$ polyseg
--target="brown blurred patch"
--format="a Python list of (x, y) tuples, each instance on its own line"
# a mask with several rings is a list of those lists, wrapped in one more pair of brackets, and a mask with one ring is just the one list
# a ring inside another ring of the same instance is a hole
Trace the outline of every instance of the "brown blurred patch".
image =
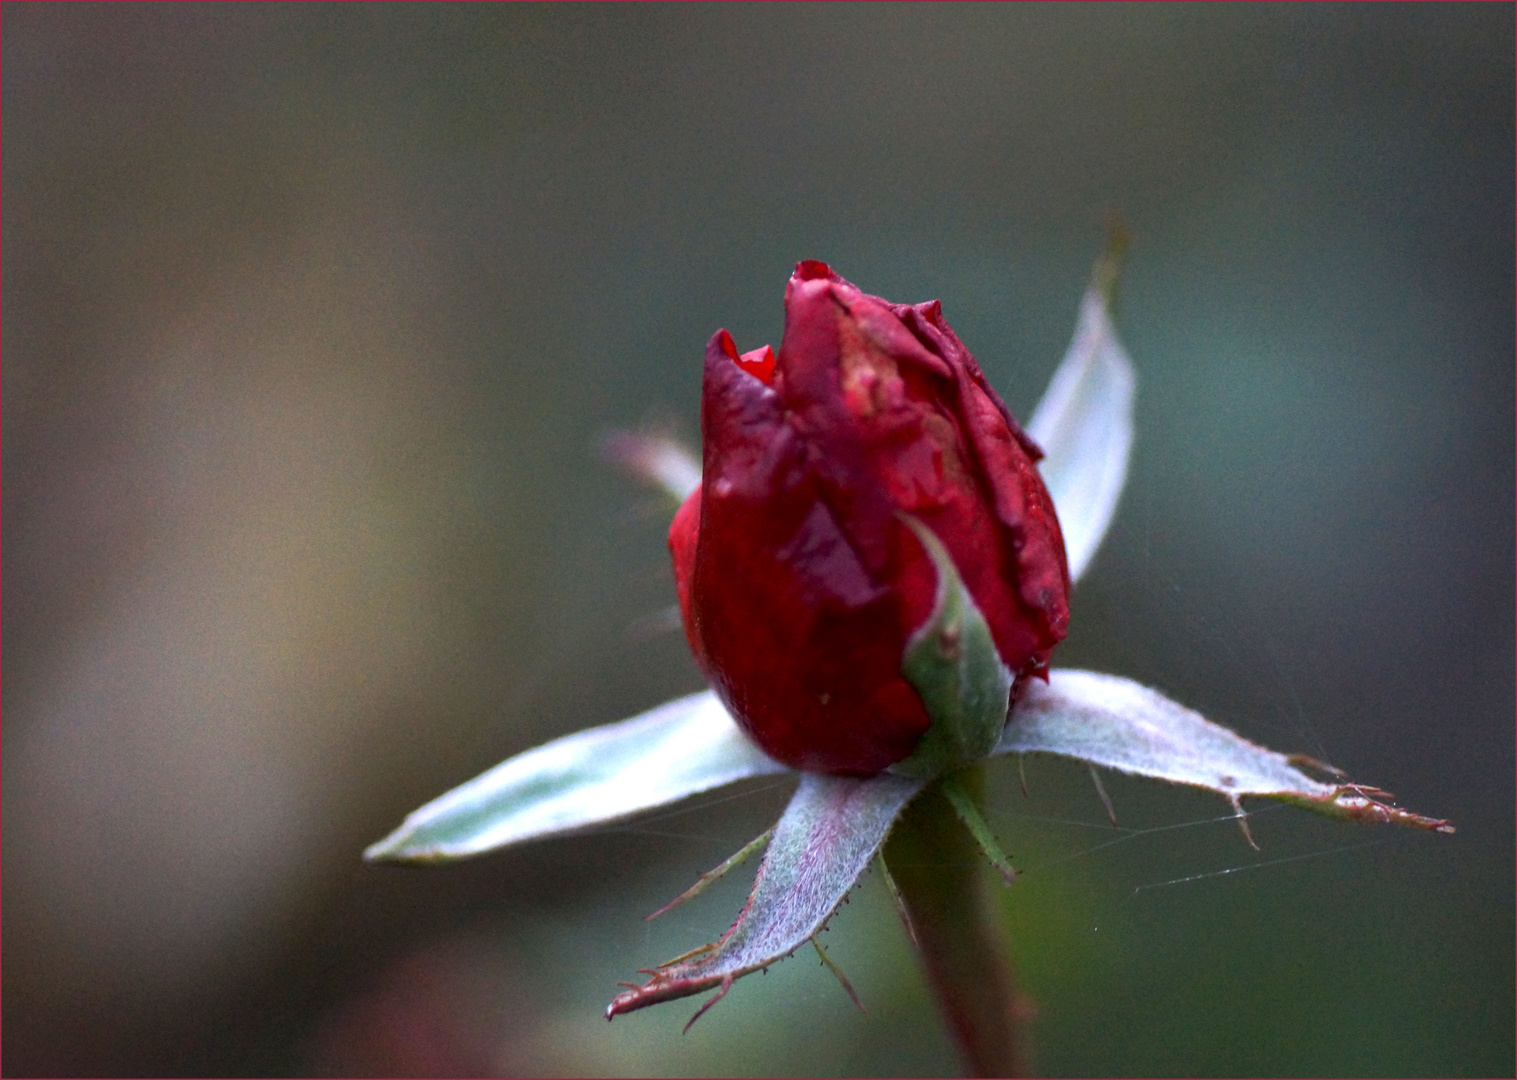
[(378, 973), (372, 987), (334, 1009), (319, 1022), (310, 1044), (306, 1066), (309, 1075), (341, 1077), (473, 1077), (521, 1075), (524, 1065), (514, 1044), (538, 1021), (529, 988), (499, 947), (485, 940), (437, 940), (393, 961)]

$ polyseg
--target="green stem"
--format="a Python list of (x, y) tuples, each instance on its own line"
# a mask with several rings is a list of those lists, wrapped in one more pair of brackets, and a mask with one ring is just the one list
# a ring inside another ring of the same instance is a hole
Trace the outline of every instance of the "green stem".
[[(1012, 1077), (1023, 1075), (1016, 1029), (1016, 1003), (1007, 945), (987, 880), (984, 854), (958, 816), (938, 781), (913, 800), (895, 824), (884, 851), (885, 862), (897, 888), (942, 1015), (971, 1076)], [(980, 798), (984, 785), (983, 766), (977, 765), (953, 775), (955, 780), (971, 797)]]

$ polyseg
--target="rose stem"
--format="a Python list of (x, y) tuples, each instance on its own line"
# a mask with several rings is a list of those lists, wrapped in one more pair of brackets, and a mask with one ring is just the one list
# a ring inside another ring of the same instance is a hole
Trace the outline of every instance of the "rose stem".
[[(884, 851), (886, 866), (898, 890), (941, 1013), (971, 1076), (1013, 1077), (1022, 1075), (1016, 1030), (1015, 992), (1001, 920), (988, 887), (985, 857), (936, 782), (909, 805), (895, 824)], [(955, 773), (958, 784), (977, 800), (985, 788), (983, 764)]]

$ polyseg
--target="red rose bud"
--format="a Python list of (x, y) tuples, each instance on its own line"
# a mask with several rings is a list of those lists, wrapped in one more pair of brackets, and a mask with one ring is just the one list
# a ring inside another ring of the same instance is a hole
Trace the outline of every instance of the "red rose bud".
[[(777, 361), (769, 348), (741, 354), (724, 330), (707, 345), (702, 395), (703, 484), (677, 512), (669, 537), (685, 630), (696, 658), (738, 723), (771, 757), (800, 770), (868, 775), (900, 763), (900, 771), (937, 771), (989, 751), (983, 731), (958, 749), (912, 757), (944, 742), (955, 710), (993, 714), (992, 745), (1004, 721), (1009, 681), (1044, 671), (1052, 648), (1066, 635), (1069, 580), (1060, 524), (1034, 463), (1042, 453), (1021, 430), (942, 316), (938, 302), (900, 306), (863, 293), (818, 261), (801, 262), (786, 288), (786, 328)], [(986, 656), (1003, 681), (983, 682)]]

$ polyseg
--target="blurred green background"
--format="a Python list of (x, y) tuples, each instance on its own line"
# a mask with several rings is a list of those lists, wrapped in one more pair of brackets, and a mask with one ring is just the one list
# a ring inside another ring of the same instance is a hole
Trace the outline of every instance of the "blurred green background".
[(1047, 1074), (1512, 1075), (1514, 1063), (1514, 9), (1495, 6), (8, 6), (4, 8), (4, 1067), (7, 1074), (946, 1074), (956, 1067), (880, 883), (868, 878), (826, 939), (871, 1011), (860, 1015), (823, 969), (799, 959), (744, 983), (682, 1038), (694, 1001), (602, 1021), (615, 982), (721, 932), (741, 902), (745, 879), (651, 925), (641, 919), (777, 817), (789, 783), (757, 782), (633, 824), (424, 872), (362, 866), (358, 852), (421, 802), (539, 740), (634, 713), (701, 686), (680, 634), (650, 632), (673, 597), (663, 538), (668, 509), (597, 460), (596, 438), (612, 427), (661, 422), (695, 437), (703, 342), (724, 325), (745, 349), (780, 339), (782, 285), (798, 258), (823, 258), (866, 290), (903, 302), (936, 298), (1016, 413), (1027, 416), (1064, 346), (1109, 214), (1134, 235), (1119, 316), (1141, 376), (1134, 472), (1111, 537), (1077, 594), (1063, 661), (1145, 680), (1273, 748), (1311, 752), (1461, 828), (1454, 838), (1359, 828), (1260, 806), (1252, 852), (1216, 799), (1109, 777), (1123, 830), (1113, 831), (1080, 768), (1055, 761), (999, 766), (991, 821), (1025, 875), (1003, 897), (1038, 1070)]

